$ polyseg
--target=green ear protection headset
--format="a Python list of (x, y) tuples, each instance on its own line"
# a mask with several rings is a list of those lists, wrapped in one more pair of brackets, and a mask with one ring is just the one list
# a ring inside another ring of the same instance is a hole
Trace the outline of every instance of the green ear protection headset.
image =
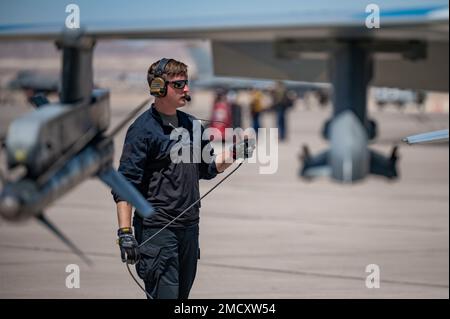
[(166, 65), (173, 59), (162, 58), (159, 62), (154, 73), (154, 77), (151, 82), (150, 85), (150, 94), (153, 96), (158, 97), (162, 97), (166, 96), (167, 92), (167, 82), (163, 77)]

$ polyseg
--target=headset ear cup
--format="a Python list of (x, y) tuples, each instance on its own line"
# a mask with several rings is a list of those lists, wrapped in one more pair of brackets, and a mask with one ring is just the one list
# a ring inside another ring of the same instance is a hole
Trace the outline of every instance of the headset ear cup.
[(173, 59), (162, 58), (159, 62), (154, 73), (155, 75), (154, 79), (151, 81), (150, 88), (150, 94), (156, 97), (162, 97), (166, 96), (167, 92), (167, 84), (165, 80), (162, 76), (164, 72), (166, 65)]
[(167, 92), (166, 81), (161, 77), (155, 77), (152, 81), (150, 87), (150, 94), (156, 97), (163, 97), (165, 96)]
[(164, 80), (164, 84), (160, 92), (160, 96), (163, 97), (165, 97), (167, 94), (167, 84)]

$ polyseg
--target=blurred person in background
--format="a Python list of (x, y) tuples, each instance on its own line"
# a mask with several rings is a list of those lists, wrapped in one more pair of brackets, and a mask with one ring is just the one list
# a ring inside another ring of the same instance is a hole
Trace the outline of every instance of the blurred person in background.
[(250, 110), (252, 121), (252, 126), (255, 131), (256, 134), (258, 134), (258, 130), (261, 126), (260, 121), (260, 116), (264, 109), (263, 104), (263, 93), (259, 90), (256, 89), (252, 91), (250, 103)]
[(293, 106), (293, 102), (292, 98), (288, 92), (283, 82), (277, 81), (274, 88), (272, 92), (272, 102), (273, 100), (272, 108), (276, 113), (277, 122), (277, 126), (279, 130), (279, 140), (284, 142), (287, 138), (287, 127), (286, 116), (287, 110)]

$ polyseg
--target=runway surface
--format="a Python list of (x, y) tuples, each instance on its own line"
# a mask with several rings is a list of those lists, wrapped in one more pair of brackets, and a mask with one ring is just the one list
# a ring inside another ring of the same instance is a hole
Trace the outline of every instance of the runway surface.
[[(390, 182), (374, 176), (354, 185), (340, 185), (325, 179), (309, 182), (301, 181), (297, 175), (300, 165), (297, 159), (301, 144), (308, 143), (313, 154), (328, 146), (318, 135), (331, 110), (306, 109), (298, 104), (289, 117), (289, 141), (279, 144), (279, 165), (276, 174), (260, 175), (257, 164), (245, 164), (224, 184), (202, 201), (200, 234), (201, 258), (191, 298), (449, 298), (449, 145), (408, 146), (400, 143), (399, 181)], [(115, 243), (117, 226), (115, 205), (106, 186), (94, 179), (84, 183), (48, 209), (48, 216), (95, 262), (91, 268), (86, 265), (36, 222), (32, 221), (18, 225), (0, 221), (0, 298), (145, 298), (132, 280), (120, 260), (118, 247)], [(386, 153), (406, 135), (448, 127), (448, 114), (422, 114), (387, 110), (370, 114), (378, 121), (380, 135), (372, 147)], [(113, 123), (117, 123), (143, 96), (118, 97), (113, 94)], [(185, 110), (205, 119), (209, 117), (209, 97), (194, 95), (193, 104)], [(80, 266), (80, 288), (68, 289), (66, 285), (66, 267), (69, 263)], [(380, 288), (367, 289), (365, 267), (374, 263), (380, 268)], [(116, 166), (118, 161), (125, 132), (116, 138)], [(200, 181), (202, 194), (217, 182), (218, 178), (211, 181)], [(273, 126), (275, 118), (267, 113), (262, 121), (268, 126)], [(12, 108), (1, 109), (2, 128)]]

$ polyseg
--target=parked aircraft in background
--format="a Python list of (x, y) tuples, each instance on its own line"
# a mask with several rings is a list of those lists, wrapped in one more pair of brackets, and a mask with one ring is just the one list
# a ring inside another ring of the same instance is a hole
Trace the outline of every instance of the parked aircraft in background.
[[(272, 79), (263, 79), (240, 77), (235, 77), (229, 76), (223, 77), (214, 75), (213, 65), (213, 61), (209, 44), (201, 43), (191, 43), (189, 46), (191, 56), (195, 62), (197, 71), (195, 76), (191, 81), (191, 89), (221, 89), (237, 91), (242, 90), (250, 90), (255, 89), (263, 91), (271, 91), (275, 86), (275, 81)], [(331, 86), (329, 83), (312, 83), (296, 81), (290, 81), (288, 80), (283, 82), (287, 90), (295, 92), (297, 97), (303, 97), (308, 92), (316, 94), (321, 105), (328, 103)]]
[(386, 106), (394, 105), (397, 109), (402, 110), (408, 105), (415, 105), (419, 110), (423, 110), (426, 99), (426, 92), (422, 91), (404, 90), (393, 88), (374, 88), (374, 96), (375, 102), (379, 110), (383, 110)]

